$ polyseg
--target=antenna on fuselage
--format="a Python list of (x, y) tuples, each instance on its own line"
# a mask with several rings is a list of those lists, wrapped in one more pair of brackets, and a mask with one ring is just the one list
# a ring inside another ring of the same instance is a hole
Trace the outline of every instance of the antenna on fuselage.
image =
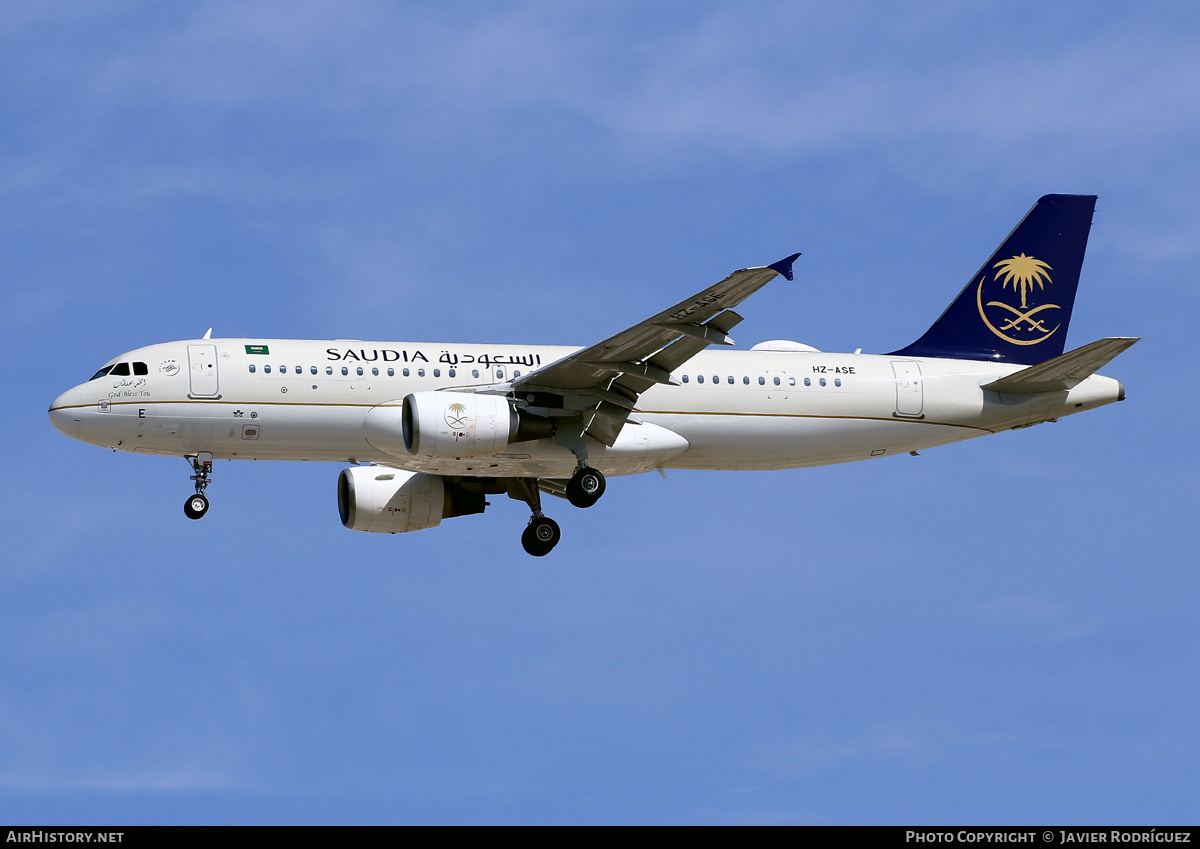
[(202, 337), (203, 340), (211, 340), (211, 334), (213, 329), (211, 326)]

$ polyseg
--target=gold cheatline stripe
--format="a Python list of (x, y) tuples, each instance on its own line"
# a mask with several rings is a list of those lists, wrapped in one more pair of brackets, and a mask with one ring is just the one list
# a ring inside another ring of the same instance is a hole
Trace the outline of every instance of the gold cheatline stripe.
[(663, 411), (633, 410), (634, 413), (658, 415), (722, 416), (743, 416), (766, 417), (832, 419), (858, 420), (890, 422), (903, 422), (980, 430), (993, 433), (990, 429), (980, 426), (913, 419), (902, 417), (863, 416), (857, 415), (835, 415), (768, 413), (699, 411), (688, 412), (682, 411)]
[[(985, 427), (962, 424), (893, 417), (842, 415), (701, 411), (633, 410), (633, 414), (700, 416), (741, 416), (771, 418), (836, 419), (860, 421), (901, 422), (978, 430), (993, 434), (997, 432)], [(110, 406), (145, 406), (155, 404), (190, 404), (194, 403), (219, 404), (234, 406), (255, 406), (346, 407), (350, 408), (384, 406), (386, 402), (378, 404), (369, 403), (365, 404), (326, 402), (271, 402), (189, 399), (187, 400), (110, 402)], [(95, 403), (50, 408), (50, 412), (69, 409), (82, 409), (96, 407)]]
[[(217, 405), (244, 406), (330, 406), (353, 407), (371, 407), (380, 406), (380, 403), (367, 403), (363, 404), (330, 402), (311, 402), (229, 401), (213, 399), (201, 399), (168, 400), (124, 401), (109, 401), (110, 406), (126, 405), (131, 406), (145, 406), (157, 404), (191, 404), (200, 403)], [(98, 406), (98, 401), (93, 403), (72, 405), (50, 408), (50, 411), (70, 409), (82, 409)]]

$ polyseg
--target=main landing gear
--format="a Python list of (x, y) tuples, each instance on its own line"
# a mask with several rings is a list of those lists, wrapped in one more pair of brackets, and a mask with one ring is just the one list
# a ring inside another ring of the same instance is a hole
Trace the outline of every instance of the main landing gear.
[(600, 471), (585, 465), (580, 465), (567, 483), (565, 493), (568, 500), (571, 504), (579, 508), (586, 508), (594, 505), (604, 493), (606, 488), (605, 478)]
[(209, 509), (209, 502), (204, 492), (209, 483), (209, 478), (212, 471), (212, 454), (207, 452), (201, 452), (193, 457), (184, 457), (191, 462), (194, 473), (190, 478), (195, 484), (195, 494), (191, 496), (185, 501), (184, 508), (185, 515), (190, 519), (197, 520), (203, 517)]
[[(521, 537), (522, 547), (532, 556), (541, 557), (547, 555), (561, 540), (561, 531), (557, 523), (542, 513), (539, 481), (535, 478), (509, 479), (509, 497), (527, 502), (531, 511), (531, 517)], [(582, 464), (567, 483), (563, 494), (576, 507), (585, 508), (594, 504), (603, 494), (606, 487), (605, 478), (600, 471)], [(556, 492), (562, 492), (560, 483), (555, 482), (552, 486)]]
[(526, 552), (533, 556), (539, 557), (548, 554), (557, 544), (561, 538), (561, 532), (559, 526), (554, 520), (544, 516), (534, 515), (521, 536), (522, 545)]
[(588, 440), (581, 427), (567, 427), (565, 425), (556, 429), (554, 437), (558, 445), (569, 450), (574, 454), (577, 461), (575, 472), (566, 484), (564, 495), (571, 504), (579, 508), (586, 508), (594, 505), (604, 493), (606, 486), (604, 475), (598, 470), (587, 465), (588, 451)]
[(545, 556), (555, 547), (561, 538), (561, 532), (557, 523), (542, 513), (541, 506), (541, 496), (537, 479), (531, 478), (512, 479), (509, 491), (510, 497), (524, 501), (529, 505), (532, 515), (521, 537), (522, 546), (528, 554), (537, 557)]

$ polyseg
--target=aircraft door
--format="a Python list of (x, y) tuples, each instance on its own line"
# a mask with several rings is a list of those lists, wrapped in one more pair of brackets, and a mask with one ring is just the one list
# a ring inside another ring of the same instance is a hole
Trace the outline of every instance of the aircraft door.
[(892, 366), (896, 383), (896, 407), (894, 417), (911, 418), (923, 418), (923, 387), (919, 363), (913, 361), (893, 361)]
[(219, 387), (217, 365), (217, 350), (215, 345), (209, 344), (194, 344), (188, 346), (188, 354), (190, 385), (190, 397), (217, 397)]

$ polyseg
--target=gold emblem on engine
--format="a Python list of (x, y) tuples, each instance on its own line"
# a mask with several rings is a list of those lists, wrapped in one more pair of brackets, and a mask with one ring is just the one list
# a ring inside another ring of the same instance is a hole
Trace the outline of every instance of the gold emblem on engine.
[[(1031, 345), (1039, 343), (1050, 337), (1062, 324), (1047, 327), (1048, 311), (1062, 309), (1059, 305), (1051, 303), (1036, 303), (1032, 297), (1044, 292), (1046, 284), (1053, 282), (1049, 273), (1053, 269), (1048, 264), (1031, 256), (1022, 253), (994, 264), (993, 268), (998, 269), (990, 282), (986, 273), (981, 277), (977, 289), (977, 304), (980, 316), (987, 327), (1000, 338), (1017, 345)], [(988, 290), (987, 297), (995, 298), (984, 303), (985, 286)], [(1019, 306), (1013, 303), (1019, 295)]]
[(470, 417), (467, 413), (465, 405), (457, 402), (450, 405), (447, 410), (445, 416), (445, 420), (450, 427), (456, 429), (465, 428), (469, 426)]

